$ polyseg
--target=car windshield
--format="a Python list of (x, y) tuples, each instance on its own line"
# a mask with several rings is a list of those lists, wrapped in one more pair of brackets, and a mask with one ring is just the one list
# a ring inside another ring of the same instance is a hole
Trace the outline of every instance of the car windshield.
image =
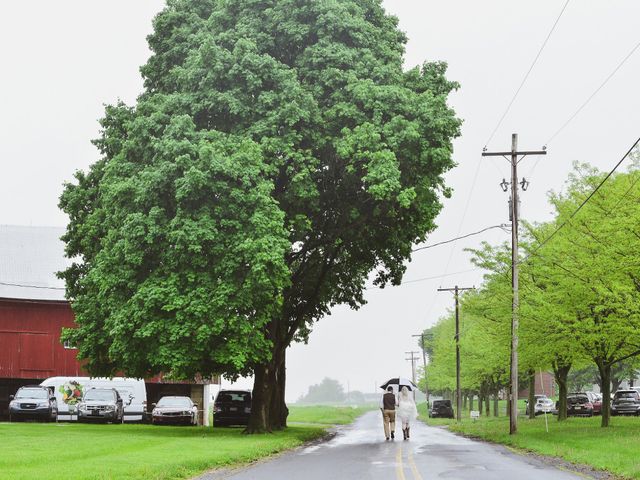
[(157, 407), (185, 407), (190, 408), (191, 404), (190, 399), (186, 397), (164, 397), (157, 403)]
[(39, 388), (23, 388), (19, 389), (15, 396), (16, 399), (26, 398), (33, 399), (48, 399), (48, 393), (46, 390)]
[(546, 398), (541, 398), (536, 402), (539, 404), (549, 404), (553, 402), (550, 399)]
[(436, 400), (438, 401), (434, 401), (433, 405), (434, 407), (445, 406), (449, 406), (451, 402), (448, 400)]
[(615, 399), (622, 399), (620, 398), (629, 399), (637, 399), (638, 397), (638, 393), (636, 392), (616, 392), (615, 397)]
[(216, 403), (249, 403), (251, 398), (250, 393), (248, 392), (221, 392), (217, 398)]
[(114, 392), (111, 390), (99, 390), (90, 390), (85, 394), (84, 401), (113, 401), (115, 398)]
[(576, 404), (577, 403), (581, 404), (588, 403), (589, 401), (588, 397), (585, 395), (580, 395), (578, 396), (572, 396), (567, 398), (568, 403)]

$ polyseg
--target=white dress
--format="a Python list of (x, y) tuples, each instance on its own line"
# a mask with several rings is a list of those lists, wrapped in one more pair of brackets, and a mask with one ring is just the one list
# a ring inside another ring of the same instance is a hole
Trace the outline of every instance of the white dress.
[(405, 400), (400, 395), (399, 404), (396, 413), (402, 424), (406, 425), (411, 422), (415, 421), (418, 415), (417, 409), (414, 401), (410, 398)]

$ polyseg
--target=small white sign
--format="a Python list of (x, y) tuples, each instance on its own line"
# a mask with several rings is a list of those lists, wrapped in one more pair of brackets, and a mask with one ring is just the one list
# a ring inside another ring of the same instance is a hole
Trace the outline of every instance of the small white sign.
[(473, 410), (475, 411), (470, 411), (470, 418), (474, 419), (475, 420), (479, 418), (480, 418), (480, 413), (481, 412)]

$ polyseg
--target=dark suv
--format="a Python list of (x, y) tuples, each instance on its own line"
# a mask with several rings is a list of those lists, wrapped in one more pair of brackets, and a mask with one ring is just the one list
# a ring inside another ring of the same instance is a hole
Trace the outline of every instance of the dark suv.
[(592, 402), (590, 397), (585, 393), (575, 393), (567, 396), (567, 416), (588, 416), (590, 417), (594, 415), (594, 406)]
[(454, 419), (454, 413), (452, 405), (451, 400), (433, 400), (429, 415), (430, 418), (447, 418)]
[(56, 399), (52, 391), (48, 388), (37, 385), (20, 387), (15, 395), (10, 396), (9, 411), (10, 422), (23, 419), (29, 419), (56, 422), (58, 412)]
[(244, 390), (220, 390), (215, 400), (214, 405), (213, 426), (248, 425), (251, 409), (251, 392)]
[(123, 423), (124, 415), (124, 410), (123, 401), (116, 389), (112, 388), (93, 388), (85, 392), (81, 402), (79, 403), (77, 413), (78, 422), (83, 422), (98, 421), (116, 423)]
[(640, 393), (635, 390), (620, 390), (615, 393), (611, 406), (611, 415), (640, 415)]

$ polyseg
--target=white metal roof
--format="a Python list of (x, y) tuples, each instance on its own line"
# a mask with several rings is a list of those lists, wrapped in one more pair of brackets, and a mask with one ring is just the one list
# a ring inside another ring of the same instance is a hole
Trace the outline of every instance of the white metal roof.
[(61, 227), (15, 226), (0, 225), (0, 298), (9, 298), (35, 300), (65, 300), (64, 282), (56, 277), (56, 272), (63, 270), (72, 262), (64, 256), (64, 244), (60, 239), (66, 230)]

